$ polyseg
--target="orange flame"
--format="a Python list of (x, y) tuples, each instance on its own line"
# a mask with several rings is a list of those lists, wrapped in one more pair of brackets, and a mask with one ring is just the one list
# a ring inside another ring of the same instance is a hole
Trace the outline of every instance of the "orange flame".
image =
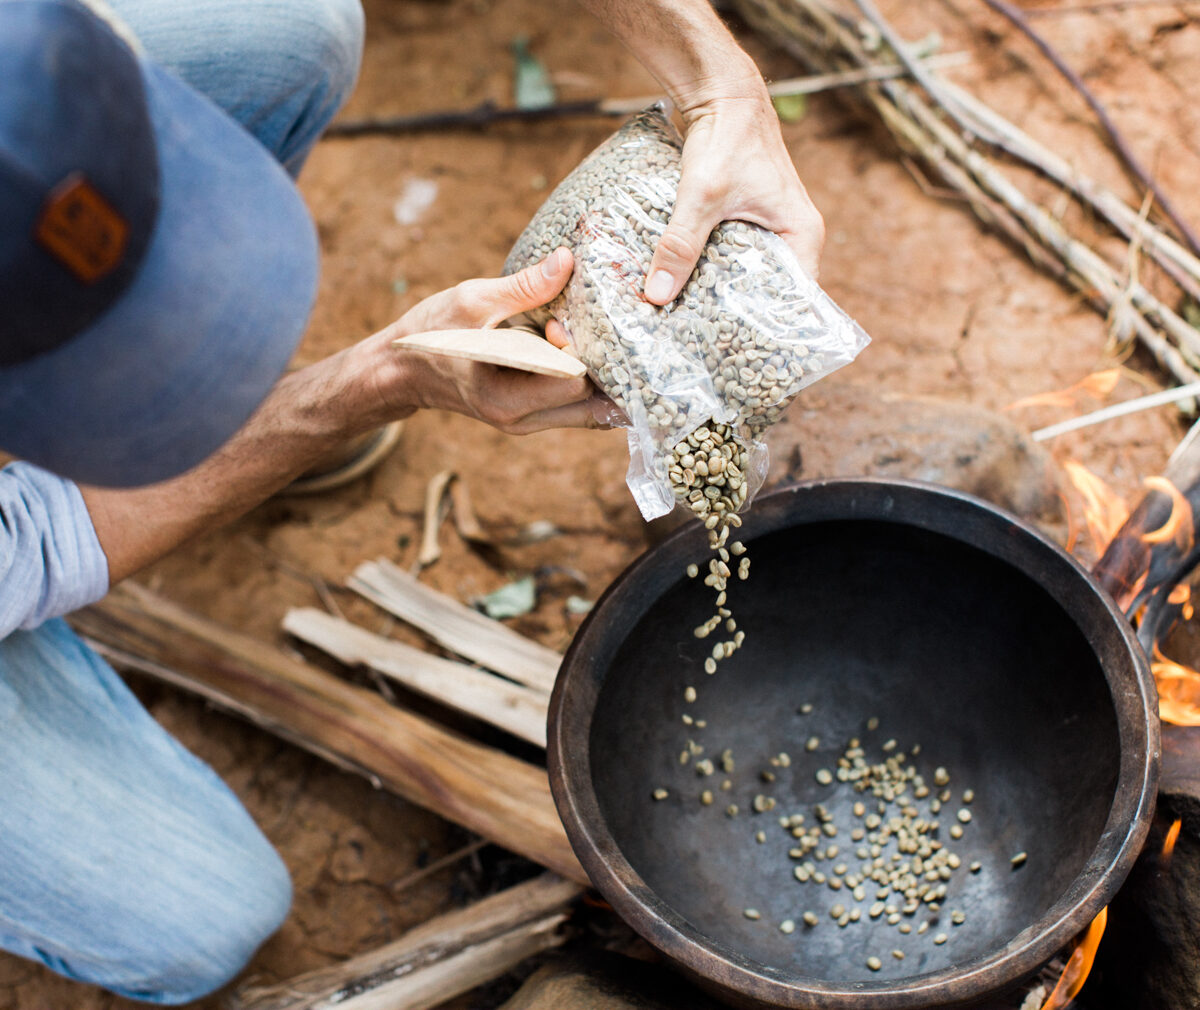
[(1101, 400), (1113, 391), (1121, 375), (1121, 368), (1114, 368), (1091, 374), (1073, 385), (1061, 390), (1029, 396), (1018, 400), (1006, 406), (1003, 410), (1014, 410), (1037, 406), (1070, 407), (1076, 403), (1081, 393)]
[(1169, 864), (1172, 855), (1181, 829), (1181, 819), (1177, 818), (1171, 825), (1166, 834), (1161, 854), (1161, 862), (1164, 867)]
[(1168, 597), (1168, 603), (1181, 607), (1181, 615), (1185, 621), (1190, 621), (1194, 614), (1194, 608), (1191, 599), (1191, 587), (1184, 584), (1178, 584), (1171, 591)]
[(1162, 526), (1156, 530), (1144, 532), (1141, 538), (1145, 543), (1155, 545), (1174, 541), (1181, 554), (1187, 553), (1193, 545), (1192, 509), (1187, 500), (1172, 482), (1162, 477), (1151, 477), (1144, 480), (1144, 486), (1157, 491), (1170, 497), (1172, 502), (1171, 512)]
[(1097, 949), (1105, 930), (1107, 919), (1107, 910), (1105, 906), (1090, 924), (1084, 938), (1071, 954), (1058, 982), (1047, 1000), (1043, 1004), (1040, 1010), (1060, 1010), (1068, 1005), (1081, 990), (1091, 970)]
[(1159, 697), (1159, 715), (1162, 720), (1181, 726), (1200, 726), (1200, 672), (1166, 658), (1156, 646), (1151, 668), (1157, 684)]
[[(1101, 479), (1077, 462), (1067, 459), (1063, 464), (1067, 475), (1082, 497), (1085, 524), (1097, 555), (1103, 552), (1128, 517), (1129, 511), (1124, 502)], [(1181, 726), (1200, 726), (1200, 672), (1169, 659), (1156, 648), (1150, 665), (1158, 687), (1160, 719)], [(1194, 533), (1192, 510), (1187, 500), (1171, 482), (1160, 476), (1144, 480), (1145, 487), (1169, 496), (1172, 506), (1168, 518), (1158, 529), (1141, 533), (1140, 540), (1151, 546), (1172, 542), (1181, 556), (1191, 550)], [(1194, 613), (1190, 588), (1184, 584), (1173, 588), (1167, 601), (1180, 606), (1183, 619), (1190, 620)], [(1124, 608), (1134, 599), (1144, 583), (1147, 573), (1143, 572), (1133, 586), (1121, 591), (1118, 603)]]
[(1129, 509), (1119, 495), (1114, 492), (1098, 477), (1081, 464), (1072, 460), (1065, 460), (1063, 466), (1069, 478), (1084, 498), (1084, 519), (1096, 553), (1100, 555), (1128, 517)]

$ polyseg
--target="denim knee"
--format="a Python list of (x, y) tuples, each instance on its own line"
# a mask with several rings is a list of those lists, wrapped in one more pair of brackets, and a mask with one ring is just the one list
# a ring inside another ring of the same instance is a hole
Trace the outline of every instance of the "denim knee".
[(180, 1004), (199, 999), (223, 987), (236, 977), (261, 945), (280, 927), (290, 907), (292, 895), (290, 878), (279, 856), (270, 848), (238, 872), (232, 870), (220, 892), (209, 895), (207, 905), (191, 901), (178, 904), (175, 913), (157, 923), (158, 932), (143, 951), (131, 951), (125, 964), (115, 964), (99, 979), (89, 979), (124, 997), (160, 1004)]
[(360, 0), (288, 0), (286, 7), (287, 26), (280, 26), (281, 38), (285, 38), (291, 58), (289, 68), (296, 76), (296, 86), (301, 92), (307, 87), (308, 95), (294, 128), (276, 149), (276, 154), (292, 174), (296, 174), (317, 139), (350, 96), (356, 84), (360, 68), (364, 41), (364, 18)]
[(295, 174), (323, 130), (352, 92), (359, 71), (364, 37), (364, 17), (360, 0), (193, 0), (185, 5), (172, 0), (109, 0), (139, 38), (153, 60), (170, 69), (234, 117)]

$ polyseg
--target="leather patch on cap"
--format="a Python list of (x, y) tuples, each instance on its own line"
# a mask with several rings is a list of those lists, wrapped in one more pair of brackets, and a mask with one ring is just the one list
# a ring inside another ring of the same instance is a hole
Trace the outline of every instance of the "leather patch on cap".
[(37, 241), (82, 282), (91, 284), (112, 272), (121, 262), (129, 232), (128, 223), (96, 189), (78, 172), (65, 179), (51, 191), (37, 223), (35, 234)]

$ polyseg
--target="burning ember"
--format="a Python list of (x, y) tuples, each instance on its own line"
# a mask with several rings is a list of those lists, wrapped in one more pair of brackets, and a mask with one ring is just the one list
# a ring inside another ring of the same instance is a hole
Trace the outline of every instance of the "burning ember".
[[(1097, 560), (1092, 573), (1136, 626), (1139, 640), (1151, 655), (1151, 669), (1157, 685), (1160, 719), (1181, 726), (1200, 726), (1200, 671), (1165, 657), (1160, 646), (1178, 621), (1190, 621), (1194, 613), (1190, 586), (1183, 582), (1200, 563), (1196, 521), (1191, 502), (1200, 492), (1200, 442), (1198, 425), (1169, 460), (1166, 471), (1180, 483), (1159, 476), (1145, 479), (1143, 495), (1132, 508), (1104, 482), (1076, 460), (1061, 461), (1068, 478), (1080, 501), (1073, 510), (1068, 500), (1068, 551), (1075, 548), (1074, 530), (1083, 525)], [(1092, 922), (1040, 1010), (1062, 1010), (1072, 1002), (1088, 977), (1108, 919), (1106, 908)], [(1094, 374), (1068, 389), (1017, 402), (1011, 406), (1074, 406), (1080, 394), (1104, 397), (1115, 385), (1120, 370)], [(1166, 832), (1160, 856), (1162, 866), (1169, 866), (1182, 826), (1177, 818)], [(1081, 512), (1082, 525), (1073, 513)]]
[(1169, 865), (1181, 828), (1182, 822), (1180, 818), (1176, 818), (1168, 830), (1165, 837), (1161, 855), (1161, 862), (1164, 868)]
[(1015, 410), (1033, 407), (1077, 407), (1081, 394), (1097, 399), (1104, 399), (1113, 391), (1123, 372), (1119, 367), (1093, 373), (1071, 386), (1064, 389), (1022, 398), (1008, 405), (1004, 410)]
[(1200, 672), (1166, 658), (1156, 646), (1151, 668), (1155, 678), (1159, 696), (1159, 712), (1161, 720), (1182, 726), (1200, 726)]
[[(1103, 481), (1082, 465), (1072, 460), (1065, 460), (1063, 466), (1069, 478), (1084, 500), (1083, 511), (1084, 521), (1097, 556), (1101, 555), (1130, 515), (1123, 499), (1109, 488)], [(1069, 549), (1074, 545), (1068, 544)]]
[(1107, 921), (1107, 908), (1104, 908), (1090, 924), (1084, 938), (1072, 953), (1053, 991), (1040, 1010), (1060, 1010), (1069, 1005), (1082, 988), (1090, 972), (1098, 946), (1104, 933)]
[[(1110, 590), (1119, 606), (1139, 623), (1152, 622), (1142, 639), (1153, 642), (1151, 667), (1158, 687), (1160, 716), (1164, 721), (1183, 726), (1200, 725), (1200, 672), (1166, 657), (1157, 643), (1175, 619), (1190, 620), (1194, 612), (1189, 585), (1173, 583), (1184, 574), (1195, 547), (1195, 519), (1188, 498), (1164, 476), (1144, 480), (1145, 494), (1132, 511), (1100, 478), (1075, 461), (1067, 460), (1062, 465), (1082, 500), (1083, 519), (1094, 549), (1101, 557), (1093, 572)], [(1165, 595), (1158, 599), (1160, 587)]]

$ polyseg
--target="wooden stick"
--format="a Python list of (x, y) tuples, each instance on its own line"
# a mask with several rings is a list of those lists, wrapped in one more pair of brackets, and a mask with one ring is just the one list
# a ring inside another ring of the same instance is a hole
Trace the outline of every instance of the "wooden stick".
[(493, 539), (482, 527), (474, 508), (467, 484), (460, 476), (450, 484), (450, 494), (454, 524), (460, 537), (477, 545), (494, 546)]
[(466, 846), (449, 853), (387, 885), (388, 890), (394, 897), (418, 883), (477, 852), (489, 844), (488, 840), (477, 838)]
[(71, 616), (71, 622), (81, 633), (137, 659), (136, 668), (191, 691), (342, 767), (367, 776), (370, 780), (570, 879), (585, 882), (587, 878), (572, 852), (553, 803), (545, 770), (473, 741), (384, 701), (375, 693), (350, 684), (291, 657), (272, 646), (190, 612), (140, 586), (127, 582), (113, 589), (103, 601)]
[(361, 564), (347, 581), (348, 586), (389, 612), (419, 628), (447, 649), (525, 685), (548, 694), (552, 690), (561, 658), (559, 654), (521, 635), (502, 624), (424, 585), (385, 558)]
[(348, 664), (367, 666), (411, 689), (500, 728), (542, 748), (546, 747), (547, 694), (512, 682), (467, 664), (435, 656), (401, 642), (381, 636), (315, 608), (295, 608), (288, 611), (283, 622), (283, 629)]
[(275, 986), (241, 986), (230, 1001), (231, 1010), (420, 1010), (439, 1005), (510, 970), (526, 958), (564, 943), (563, 925), (569, 915), (569, 906), (583, 892), (581, 887), (549, 873), (463, 908), (442, 914), (383, 947), (335, 965), (303, 974)]
[(1053, 8), (1030, 9), (1024, 11), (1026, 18), (1054, 17), (1081, 14), (1091, 14), (1107, 11), (1122, 11), (1128, 8), (1132, 9), (1158, 7), (1169, 7), (1176, 8), (1195, 5), (1199, 0), (1106, 0), (1106, 2), (1087, 3)]
[(1033, 441), (1038, 442), (1099, 423), (1155, 407), (1173, 404), (1200, 396), (1200, 382), (1162, 391), (1116, 404), (1033, 431), (1031, 437)]
[(455, 473), (451, 470), (444, 470), (436, 474), (426, 485), (422, 530), (422, 538), (416, 566), (417, 572), (434, 563), (440, 558), (441, 552), (439, 537), (440, 528), (445, 517), (448, 506), (445, 500), (446, 489), (455, 478)]
[(961, 108), (973, 117), (987, 122), (999, 138), (1003, 150), (1065, 188), (1095, 211), (1126, 239), (1139, 241), (1150, 257), (1194, 300), (1200, 303), (1200, 260), (1189, 251), (1131, 207), (1112, 191), (1074, 169), (1068, 162), (1021, 130), (963, 88), (948, 81), (943, 83), (946, 90), (954, 95)]
[(1099, 289), (1110, 307), (1126, 295), (1143, 315), (1158, 322), (1177, 343), (1192, 367), (1200, 366), (1200, 333), (1139, 283), (1123, 284), (1113, 268), (1085, 244), (1072, 237), (1053, 215), (1029, 199), (986, 157), (968, 147), (959, 134), (938, 117), (930, 106), (910, 92), (897, 96), (918, 123), (958, 163), (966, 167), (982, 186), (1005, 204), (1025, 225), (1032, 235), (1058, 255), (1069, 267)]
[(909, 48), (890, 24), (880, 13), (872, 0), (854, 0), (859, 9), (887, 43), (896, 59), (908, 70), (910, 76), (950, 115), (963, 127), (988, 142), (995, 143), (996, 139), (989, 127), (981, 123), (968, 123), (957, 108), (954, 98), (943, 87), (941, 80), (909, 53)]

